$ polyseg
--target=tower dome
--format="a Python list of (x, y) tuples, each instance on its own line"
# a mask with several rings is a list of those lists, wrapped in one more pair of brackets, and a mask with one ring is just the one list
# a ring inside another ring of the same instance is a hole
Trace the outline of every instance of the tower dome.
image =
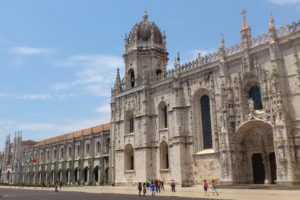
[(165, 34), (161, 32), (157, 25), (153, 22), (148, 21), (148, 15), (146, 11), (144, 15), (142, 21), (134, 25), (134, 26), (127, 36), (126, 34), (125, 39), (125, 47), (126, 51), (131, 50), (138, 48), (147, 48), (156, 47), (160, 49), (165, 50)]

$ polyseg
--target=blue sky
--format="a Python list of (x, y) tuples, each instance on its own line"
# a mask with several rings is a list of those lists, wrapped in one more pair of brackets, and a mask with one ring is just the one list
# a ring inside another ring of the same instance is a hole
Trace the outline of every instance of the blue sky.
[(144, 11), (148, 11), (150, 20), (155, 22), (167, 34), (167, 48), (169, 52), (170, 68), (178, 51), (183, 61), (187, 61), (195, 57), (199, 52), (206, 53), (217, 50), (221, 34), (224, 33), (226, 47), (240, 42), (241, 10), (246, 9), (253, 36), (267, 32), (269, 13), (272, 11), (277, 27), (300, 19), (300, 0), (209, 0), (205, 1), (195, 0), (118, 0), (101, 1), (97, 0), (30, 0), (24, 1), (18, 0), (0, 0), (0, 151), (4, 146), (4, 140), (6, 135), (22, 130), (24, 139), (31, 139), (38, 140), (110, 121), (110, 90), (113, 85), (117, 66), (123, 70), (122, 54), (124, 49), (123, 39), (135, 23), (141, 21)]

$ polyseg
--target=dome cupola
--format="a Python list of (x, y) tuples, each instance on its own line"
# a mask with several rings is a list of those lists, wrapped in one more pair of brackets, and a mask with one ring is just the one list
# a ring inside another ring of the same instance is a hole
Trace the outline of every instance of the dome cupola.
[(127, 36), (126, 34), (125, 37), (125, 50), (126, 52), (137, 49), (158, 48), (162, 50), (166, 50), (166, 37), (164, 32), (161, 32), (157, 25), (153, 22), (148, 21), (148, 15), (146, 11), (144, 15), (142, 21), (134, 25), (134, 26)]

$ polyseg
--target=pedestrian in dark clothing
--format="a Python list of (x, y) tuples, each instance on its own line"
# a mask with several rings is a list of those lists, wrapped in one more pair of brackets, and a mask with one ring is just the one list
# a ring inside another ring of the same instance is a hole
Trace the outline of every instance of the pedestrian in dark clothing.
[(55, 183), (55, 192), (58, 192), (58, 185), (59, 185), (57, 180)]
[(175, 181), (173, 179), (171, 182), (171, 188), (172, 192), (176, 192), (175, 188), (176, 186)]
[(145, 196), (147, 190), (146, 183), (143, 183), (143, 196)]
[(141, 196), (142, 188), (142, 183), (140, 182), (139, 181), (138, 186), (139, 196)]
[(61, 180), (59, 183), (60, 191), (61, 189), (63, 184)]
[(161, 181), (161, 188), (164, 192), (165, 189), (164, 188), (164, 183), (165, 182)]

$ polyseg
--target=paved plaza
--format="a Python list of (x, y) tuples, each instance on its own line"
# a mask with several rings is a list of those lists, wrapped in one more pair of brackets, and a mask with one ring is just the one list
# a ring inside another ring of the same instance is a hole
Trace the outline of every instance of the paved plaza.
[[(33, 200), (37, 199), (40, 200), (57, 199), (55, 200), (66, 199), (79, 200), (87, 199), (91, 200), (96, 199), (112, 199), (116, 200), (120, 199), (124, 200), (129, 199), (131, 200), (145, 198), (138, 196), (136, 187), (132, 187), (91, 186), (87, 187), (63, 187), (61, 191), (57, 193), (55, 193), (53, 188), (31, 188), (9, 187), (0, 187), (0, 200), (4, 199), (8, 199), (12, 200), (16, 199)], [(220, 196), (212, 196), (212, 195), (205, 197), (201, 186), (197, 187), (177, 187), (175, 193), (171, 192), (170, 188), (167, 187), (165, 191), (157, 194), (156, 198), (163, 199), (190, 199), (188, 200), (197, 199), (222, 199), (245, 200), (270, 200), (268, 199), (277, 200), (300, 200), (300, 190), (289, 190), (267, 189), (219, 189)], [(150, 191), (147, 191), (146, 199), (151, 198)]]

